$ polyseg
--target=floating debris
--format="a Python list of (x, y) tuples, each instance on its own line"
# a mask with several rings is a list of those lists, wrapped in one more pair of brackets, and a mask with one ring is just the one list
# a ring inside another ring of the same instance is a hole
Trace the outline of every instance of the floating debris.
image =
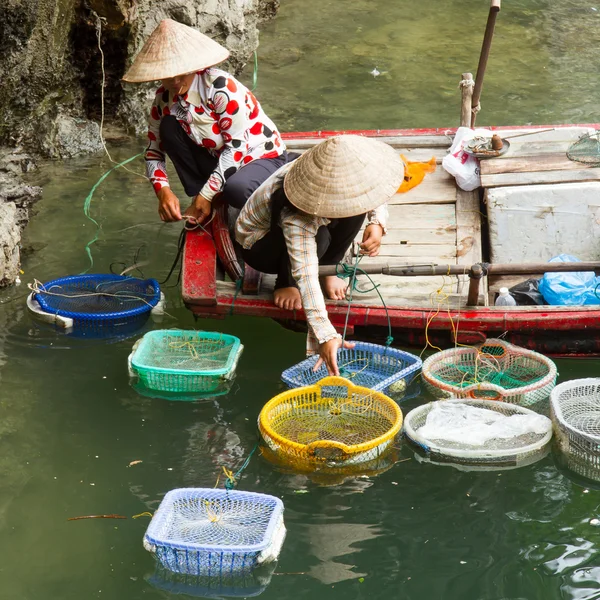
[(144, 461), (141, 460), (134, 460), (130, 462), (128, 466), (129, 467), (136, 466), (134, 465), (140, 464)]

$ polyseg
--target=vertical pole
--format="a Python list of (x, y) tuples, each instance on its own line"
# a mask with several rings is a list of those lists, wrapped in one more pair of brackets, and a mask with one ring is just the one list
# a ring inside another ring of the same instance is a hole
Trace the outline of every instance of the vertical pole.
[(460, 85), (462, 96), (460, 126), (463, 127), (471, 127), (471, 119), (472, 99), (474, 82), (472, 73), (463, 73)]
[(490, 10), (488, 16), (485, 34), (483, 40), (472, 99), (472, 108), (471, 127), (475, 127), (476, 114), (479, 109), (479, 105), (484, 77), (494, 32), (497, 14), (500, 10), (501, 0), (491, 0)]
[(477, 306), (479, 301), (479, 295), (480, 281), (484, 275), (482, 266), (480, 264), (476, 264), (471, 267), (469, 274), (469, 287), (467, 301), (467, 306)]

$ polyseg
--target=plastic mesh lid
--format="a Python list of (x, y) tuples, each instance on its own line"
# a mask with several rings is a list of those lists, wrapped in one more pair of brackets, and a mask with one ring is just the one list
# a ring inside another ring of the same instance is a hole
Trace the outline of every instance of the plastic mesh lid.
[(35, 296), (42, 309), (47, 312), (73, 318), (84, 318), (107, 319), (134, 316), (151, 310), (160, 301), (160, 288), (158, 282), (153, 279), (142, 279), (116, 275), (93, 274), (61, 278), (43, 284)]
[(157, 330), (145, 334), (132, 356), (132, 366), (141, 369), (182, 373), (181, 372), (219, 375), (227, 373), (231, 368), (240, 349), (240, 339), (234, 336), (219, 333), (176, 330)]
[(587, 378), (564, 382), (555, 387), (551, 395), (551, 403), (555, 416), (569, 427), (589, 437), (593, 437), (600, 442), (600, 378)]
[(260, 551), (268, 546), (274, 533), (277, 523), (283, 512), (283, 504), (279, 498), (258, 493), (196, 488), (183, 488), (170, 491), (165, 496), (146, 531), (146, 539), (153, 544), (187, 550), (197, 550), (211, 549), (220, 551), (243, 552)]

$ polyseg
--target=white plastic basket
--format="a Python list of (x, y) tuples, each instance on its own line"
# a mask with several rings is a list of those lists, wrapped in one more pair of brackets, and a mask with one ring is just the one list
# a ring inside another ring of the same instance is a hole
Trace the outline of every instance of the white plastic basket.
[(552, 391), (550, 403), (551, 407), (551, 416), (554, 426), (558, 446), (566, 461), (566, 466), (573, 471), (589, 479), (600, 481), (600, 378), (584, 378), (565, 382), (559, 385)]
[[(455, 465), (463, 465), (480, 468), (519, 467), (534, 463), (544, 457), (549, 452), (552, 436), (552, 429), (550, 420), (524, 407), (503, 402), (484, 400), (453, 399), (432, 402), (414, 409), (406, 417), (404, 424), (404, 434), (408, 441), (418, 448), (424, 455), (426, 459), (437, 464), (449, 463)], [(480, 447), (474, 447), (463, 444), (428, 439), (419, 433), (425, 424), (430, 411), (439, 403), (458, 403), (500, 413), (507, 416), (514, 415), (532, 415), (548, 421), (547, 433), (543, 434), (530, 434), (504, 440), (492, 441)]]

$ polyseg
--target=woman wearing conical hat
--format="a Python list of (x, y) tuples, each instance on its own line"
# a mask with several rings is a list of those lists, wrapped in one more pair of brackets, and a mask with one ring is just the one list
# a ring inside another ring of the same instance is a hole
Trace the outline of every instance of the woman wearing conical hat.
[(166, 156), (170, 158), (185, 190), (192, 202), (183, 215), (200, 222), (210, 215), (213, 200), (217, 194), (234, 207), (241, 208), (250, 195), (265, 179), (288, 161), (285, 145), (274, 123), (267, 117), (252, 92), (227, 72), (213, 67), (229, 57), (228, 50), (191, 27), (166, 19), (161, 22), (147, 41), (123, 79), (127, 82), (161, 81), (151, 108), (148, 136), (150, 141), (145, 155), (147, 175), (159, 200), (159, 215), (163, 221), (177, 221), (183, 219), (179, 200), (170, 187), (166, 167)]
[(361, 136), (344, 135), (331, 138), (315, 146), (293, 162), (282, 166), (254, 192), (242, 210), (236, 222), (236, 240), (242, 246), (245, 262), (260, 272), (278, 274), (273, 301), (281, 308), (292, 310), (304, 309), (309, 329), (307, 354), (320, 353), (319, 367), (324, 360), (330, 374), (339, 375), (336, 352), (342, 345), (341, 337), (328, 319), (324, 296), (338, 301), (345, 298), (347, 284), (336, 276), (319, 278), (319, 265), (334, 265), (340, 262), (367, 218), (368, 223), (362, 238), (361, 252), (370, 256), (377, 256), (386, 229), (387, 209), (386, 203), (396, 192), (403, 181), (404, 167), (399, 155), (389, 146), (381, 142)]

